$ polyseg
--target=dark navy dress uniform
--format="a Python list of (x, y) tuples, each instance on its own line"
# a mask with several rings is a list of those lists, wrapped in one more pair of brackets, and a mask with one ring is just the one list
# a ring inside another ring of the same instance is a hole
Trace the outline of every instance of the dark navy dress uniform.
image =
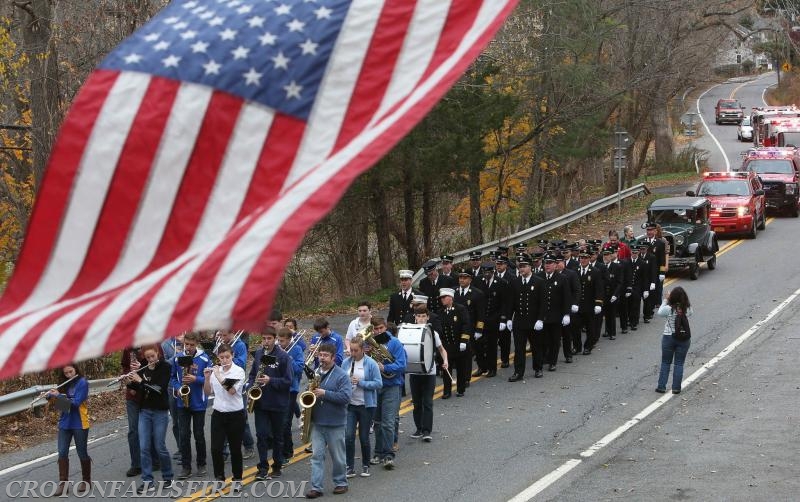
[[(599, 323), (595, 320), (602, 319), (603, 296), (604, 292), (601, 273), (593, 264), (588, 264), (586, 268), (579, 267), (578, 271), (579, 289), (578, 303), (579, 310), (577, 315), (571, 316), (573, 331), (573, 347), (576, 353), (582, 350), (584, 354), (589, 354), (599, 338)], [(585, 343), (582, 343), (582, 333), (584, 327), (587, 332)], [(601, 313), (596, 315), (594, 309), (601, 306)]]
[(539, 316), (544, 325), (542, 331), (534, 335), (535, 346), (534, 351), (534, 368), (537, 372), (541, 372), (544, 360), (548, 362), (549, 370), (555, 370), (561, 334), (563, 316), (568, 315), (570, 310), (569, 284), (559, 273), (555, 272), (550, 275), (546, 274), (540, 303)]
[[(515, 351), (514, 374), (508, 381), (516, 381), (522, 379), (525, 373), (526, 345), (530, 342), (531, 349), (535, 348), (534, 326), (536, 322), (540, 318), (539, 313), (541, 302), (541, 296), (544, 289), (544, 279), (533, 274), (527, 278), (521, 276), (512, 282), (513, 300), (513, 330)], [(534, 364), (533, 371), (537, 369)]]
[[(470, 319), (468, 308), (455, 302), (448, 308), (442, 307), (440, 314), (442, 329), (440, 336), (443, 345), (447, 353), (451, 369), (451, 375), (455, 370), (456, 384), (456, 390), (459, 395), (463, 395), (470, 375), (471, 359), (470, 347), (472, 336), (472, 323)], [(452, 388), (452, 381), (445, 371), (443, 377), (443, 396), (450, 396)], [(461, 343), (465, 343), (468, 348), (463, 352), (459, 350)]]

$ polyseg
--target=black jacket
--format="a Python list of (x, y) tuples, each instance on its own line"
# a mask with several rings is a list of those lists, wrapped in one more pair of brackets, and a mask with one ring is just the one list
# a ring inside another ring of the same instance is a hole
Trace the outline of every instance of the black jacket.
[(483, 333), (486, 308), (486, 298), (484, 294), (481, 290), (470, 285), (465, 294), (461, 294), (460, 288), (455, 289), (454, 301), (459, 304), (465, 306), (469, 312), (469, 317), (472, 324), (473, 333)]
[(540, 320), (539, 311), (541, 304), (541, 297), (544, 290), (544, 279), (532, 274), (527, 284), (523, 284), (523, 277), (518, 277), (511, 285), (513, 293), (513, 326), (514, 330), (532, 330), (537, 320)]
[(564, 277), (557, 273), (553, 273), (549, 281), (545, 276), (545, 281), (539, 309), (539, 319), (546, 323), (560, 323), (564, 315), (569, 314), (571, 305), (569, 295), (569, 287), (568, 282)]
[(604, 294), (603, 283), (600, 270), (593, 265), (590, 265), (584, 274), (581, 274), (581, 269), (579, 268), (577, 273), (579, 282), (580, 291), (578, 299), (579, 314), (593, 314), (595, 306), (602, 306)]
[(446, 351), (454, 354), (458, 354), (458, 347), (460, 343), (469, 343), (472, 337), (472, 323), (470, 319), (468, 309), (464, 306), (453, 301), (452, 307), (445, 309), (443, 306), (440, 313), (441, 326), (440, 337)]
[(439, 302), (439, 293), (441, 288), (454, 288), (458, 285), (456, 280), (452, 277), (439, 275), (434, 285), (428, 276), (422, 279), (419, 284), (419, 288), (422, 293), (428, 297), (428, 312), (439, 312), (441, 305)]
[(491, 286), (485, 281), (483, 290), (486, 296), (486, 305), (484, 317), (485, 327), (484, 329), (490, 332), (497, 332), (499, 329), (499, 324), (505, 322), (510, 318), (512, 303), (511, 292), (509, 284), (501, 280), (492, 279)]
[(389, 310), (386, 321), (391, 323), (400, 324), (409, 312), (411, 312), (413, 318), (413, 313), (411, 309), (411, 302), (413, 294), (421, 294), (418, 290), (411, 288), (407, 299), (405, 301), (399, 292), (396, 292), (391, 295), (389, 301)]

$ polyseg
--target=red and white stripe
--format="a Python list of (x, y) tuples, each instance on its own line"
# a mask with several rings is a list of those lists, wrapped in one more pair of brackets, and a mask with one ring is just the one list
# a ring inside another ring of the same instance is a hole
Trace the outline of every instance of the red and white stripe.
[(307, 229), (330, 210), (352, 181), (397, 142), (432, 107), (489, 40), (516, 1), (385, 0), (379, 7), (374, 0), (355, 0), (347, 16), (307, 126), (301, 121), (208, 88), (135, 73), (94, 72), (77, 98), (56, 142), (17, 269), (0, 304), (0, 378), (97, 356), (127, 346), (158, 341), (180, 330), (225, 327), (258, 329), (268, 313), (284, 269)]

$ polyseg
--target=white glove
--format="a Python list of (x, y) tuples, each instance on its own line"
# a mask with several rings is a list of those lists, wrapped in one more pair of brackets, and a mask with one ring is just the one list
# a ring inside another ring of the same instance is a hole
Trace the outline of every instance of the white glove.
[(571, 312), (573, 313), (577, 313), (579, 311), (579, 307), (576, 305), (572, 305), (571, 308)]
[(649, 293), (648, 291), (644, 291), (642, 296), (643, 296), (644, 299), (647, 299), (649, 297)]
[(626, 292), (625, 295), (626, 299), (627, 298), (631, 296), (631, 293), (630, 292)]
[(504, 331), (506, 328), (506, 324), (505, 322), (501, 322), (499, 325), (499, 329), (500, 331)]
[(665, 280), (665, 276), (664, 274), (660, 274), (659, 277), (659, 281), (663, 282)]
[(616, 296), (612, 296), (610, 299), (610, 303), (614, 303), (617, 299), (617, 297)]
[(512, 320), (508, 320), (506, 324), (507, 329), (510, 331), (514, 328), (512, 328), (513, 325)]
[(459, 351), (462, 352), (466, 351), (467, 347), (466, 343), (463, 343), (463, 342), (459, 344)]
[(475, 332), (477, 333), (474, 333), (474, 338), (475, 340), (479, 340), (482, 336), (482, 335), (483, 334)]
[(656, 290), (655, 289), (655, 283), (651, 283), (650, 286), (649, 290), (652, 291)]
[(600, 306), (596, 306), (595, 305), (594, 310), (595, 315), (599, 315), (602, 311), (602, 307)]
[(569, 314), (567, 314), (563, 316), (562, 321), (562, 326), (568, 326), (570, 323), (570, 318)]
[(534, 326), (534, 330), (537, 331), (541, 331), (543, 328), (543, 321), (539, 320), (537, 320)]

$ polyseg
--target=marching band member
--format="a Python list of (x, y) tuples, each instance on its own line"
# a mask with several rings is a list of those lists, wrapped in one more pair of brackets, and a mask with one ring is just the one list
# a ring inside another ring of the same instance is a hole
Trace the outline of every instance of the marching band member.
[[(284, 327), (288, 328), (291, 332), (292, 336), (295, 337), (298, 333), (298, 324), (296, 319), (291, 318), (287, 318), (284, 322)], [(307, 348), (306, 340), (301, 337), (297, 340), (297, 344), (300, 348), (303, 353), (305, 353)]]
[[(313, 351), (314, 347), (318, 344), (332, 343), (336, 348), (335, 361), (337, 366), (340, 366), (344, 358), (344, 343), (341, 336), (330, 328), (329, 322), (327, 318), (321, 317), (315, 320), (313, 328), (316, 333), (311, 339), (311, 341), (309, 349)], [(318, 365), (318, 358), (314, 363)]]
[[(234, 341), (237, 337), (236, 332), (229, 330), (225, 330), (221, 332), (222, 342), (230, 346), (234, 364), (244, 370), (246, 367), (248, 351), (247, 347), (241, 339), (240, 335), (234, 344)], [(246, 406), (246, 396), (242, 396), (243, 404), (244, 428), (244, 433), (242, 439), (242, 444), (244, 448), (243, 459), (251, 459), (255, 454), (255, 443), (249, 425), (248, 415), (244, 406)], [(225, 457), (227, 458), (229, 453), (226, 447)]]
[[(170, 390), (169, 395), (175, 396), (184, 385), (189, 386), (188, 407), (184, 403), (183, 397), (176, 397), (177, 415), (172, 418), (179, 423), (180, 440), (178, 444), (181, 455), (182, 470), (177, 479), (187, 479), (192, 475), (191, 458), (191, 443), (190, 439), (193, 431), (195, 442), (198, 476), (203, 476), (207, 473), (206, 462), (206, 444), (204, 430), (207, 403), (207, 399), (203, 392), (204, 382), (204, 369), (212, 364), (210, 359), (199, 346), (199, 336), (195, 333), (187, 333), (184, 337), (184, 350), (178, 353), (172, 358)], [(191, 358), (189, 366), (182, 366), (180, 357)]]
[(358, 316), (351, 321), (346, 332), (345, 341), (345, 356), (349, 356), (350, 352), (349, 348), (350, 340), (357, 335), (356, 334), (369, 325), (372, 316), (371, 311), (371, 304), (366, 301), (360, 301), (357, 307)]
[(291, 429), (294, 415), (299, 416), (299, 408), (297, 401), (305, 361), (304, 352), (300, 345), (302, 342), (302, 336), (297, 334), (298, 339), (294, 338), (292, 332), (289, 328), (282, 328), (278, 330), (278, 342), (283, 350), (287, 352), (291, 360), (292, 372), (292, 380), (289, 392), (289, 405), (286, 411), (286, 415), (283, 432), (283, 466), (287, 465), (294, 452), (292, 433)]
[(217, 481), (225, 481), (224, 462), (223, 450), (225, 442), (229, 442), (231, 455), (231, 464), (233, 479), (232, 489), (236, 493), (240, 488), (243, 470), (242, 453), (242, 438), (245, 427), (245, 410), (241, 395), (245, 377), (244, 369), (233, 362), (233, 354), (230, 346), (223, 342), (216, 351), (220, 366), (206, 367), (204, 371), (205, 380), (204, 385), (204, 393), (208, 396), (215, 395), (211, 420), (211, 452), (214, 476)]
[[(139, 415), (141, 407), (142, 394), (130, 386), (125, 386), (126, 411), (128, 426), (127, 438), (131, 464), (126, 473), (126, 477), (133, 477), (141, 474), (141, 455), (138, 431)], [(121, 367), (124, 375), (139, 370), (146, 361), (140, 348), (125, 348), (121, 357)], [(151, 443), (151, 456), (153, 462), (152, 471), (160, 470), (160, 462), (154, 446)]]
[[(276, 342), (276, 330), (271, 326), (265, 326), (262, 335), (263, 346), (255, 352), (253, 364), (248, 379), (248, 389), (256, 385), (261, 387), (261, 397), (254, 403), (254, 412), (259, 460), (256, 480), (263, 480), (280, 477), (282, 473), (284, 425), (289, 404), (290, 389), (293, 379), (292, 362), (289, 356)], [(273, 460), (271, 473), (269, 471), (268, 453), (271, 445)], [(275, 361), (265, 365), (261, 358), (266, 355)]]
[(155, 445), (156, 452), (159, 458), (163, 482), (161, 487), (167, 489), (172, 487), (173, 473), (170, 455), (166, 447), (165, 440), (169, 417), (168, 413), (169, 405), (167, 397), (170, 379), (170, 364), (161, 357), (159, 345), (150, 345), (143, 348), (142, 351), (148, 366), (140, 372), (135, 372), (126, 378), (128, 387), (133, 389), (142, 396), (141, 407), (139, 414), (138, 431), (141, 455), (142, 483), (136, 491), (141, 494), (154, 493), (155, 489), (152, 464), (153, 460), (150, 447), (152, 441)]
[[(424, 442), (432, 442), (433, 410), (433, 396), (436, 384), (436, 369), (434, 365), (428, 374), (410, 374), (409, 380), (413, 405), (413, 414), (416, 430), (410, 437), (415, 438), (422, 437)], [(435, 346), (441, 357), (442, 361), (441, 366), (443, 370), (447, 370), (449, 366), (447, 353), (441, 342), (438, 332), (434, 331), (433, 334)], [(416, 324), (428, 324), (428, 313), (426, 305), (415, 306)], [(441, 288), (440, 295), (445, 295), (452, 299), (453, 292), (451, 288)]]
[(382, 388), (383, 384), (378, 364), (371, 357), (365, 357), (363, 337), (357, 335), (350, 340), (351, 353), (350, 357), (344, 361), (342, 367), (349, 375), (352, 386), (352, 392), (347, 411), (346, 440), (346, 452), (347, 478), (356, 476), (354, 465), (356, 427), (358, 427), (361, 450), (362, 467), (361, 476), (366, 477), (370, 476), (369, 463), (371, 449), (370, 442), (370, 429), (377, 404), (377, 390)]
[(382, 388), (378, 390), (378, 401), (374, 418), (375, 446), (371, 464), (376, 465), (382, 462), (385, 469), (390, 470), (394, 468), (395, 453), (392, 447), (396, 429), (396, 421), (399, 415), (401, 387), (404, 386), (406, 362), (406, 354), (405, 349), (399, 340), (387, 331), (386, 322), (382, 317), (374, 316), (371, 321), (373, 326), (373, 340), (385, 346), (394, 359), (394, 362), (376, 361), (382, 374)]
[(53, 496), (60, 496), (66, 492), (68, 483), (69, 467), (69, 451), (72, 440), (74, 438), (77, 454), (80, 460), (82, 475), (82, 482), (75, 485), (74, 490), (75, 494), (79, 495), (89, 490), (91, 486), (91, 459), (87, 452), (88, 434), (90, 425), (88, 416), (87, 403), (89, 387), (88, 382), (74, 363), (62, 367), (60, 386), (47, 392), (45, 396), (49, 401), (58, 400), (57, 408), (62, 410), (58, 424), (58, 458), (59, 484)]
[[(456, 394), (459, 398), (464, 395), (466, 384), (470, 377), (470, 343), (473, 327), (468, 309), (464, 306), (454, 302), (455, 292), (449, 288), (442, 288), (440, 292), (442, 332), (440, 337), (444, 346), (440, 351), (444, 360), (444, 354), (450, 354), (449, 359), (454, 362), (453, 369), (456, 373)], [(452, 380), (448, 371), (443, 371), (443, 394), (442, 399), (450, 399), (452, 388)], [(431, 387), (435, 387), (435, 378)], [(432, 392), (431, 394), (431, 408), (432, 406)], [(434, 332), (435, 337), (439, 334)]]
[[(183, 346), (184, 332), (177, 336), (166, 339), (161, 344), (161, 349), (164, 356), (165, 360), (170, 362), (174, 370), (174, 359), (178, 352), (184, 351)], [(177, 405), (174, 393), (178, 389), (170, 389), (168, 396), (170, 411), (170, 415), (172, 418), (172, 432), (176, 445), (180, 445), (180, 434), (179, 427), (180, 421), (178, 417)], [(173, 455), (171, 459), (180, 461), (183, 457), (179, 449)]]
[(330, 453), (332, 465), (332, 477), (334, 485), (333, 494), (343, 494), (349, 490), (346, 475), (345, 442), (346, 410), (352, 393), (352, 384), (347, 372), (335, 363), (335, 355), (338, 349), (330, 343), (322, 343), (317, 352), (319, 363), (319, 386), (312, 390), (317, 399), (312, 411), (311, 439), (313, 452), (311, 462), (311, 490), (306, 493), (306, 498), (317, 498), (323, 495), (325, 456), (326, 448)]

